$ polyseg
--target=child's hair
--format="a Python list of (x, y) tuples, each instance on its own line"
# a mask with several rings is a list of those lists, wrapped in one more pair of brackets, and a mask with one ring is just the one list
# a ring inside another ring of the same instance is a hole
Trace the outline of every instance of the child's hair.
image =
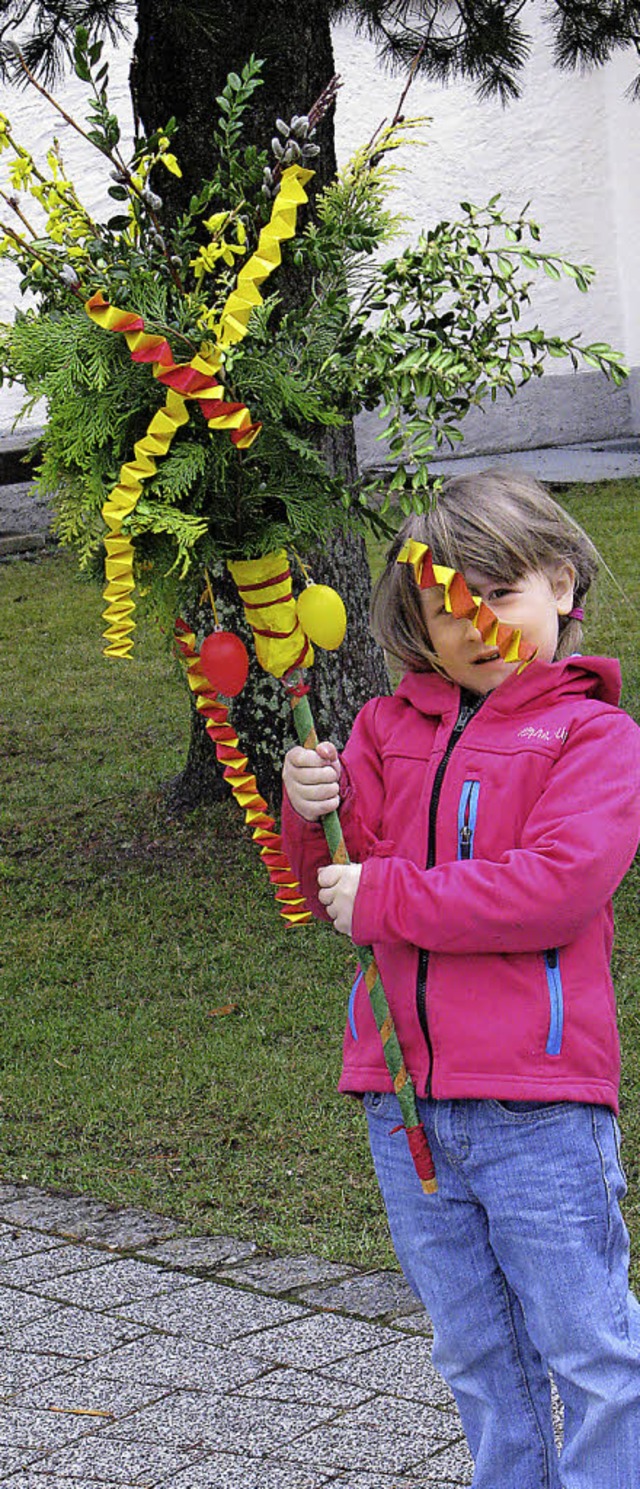
[[(493, 467), (478, 473), (451, 479), (444, 483), (429, 513), (409, 517), (401, 527), (389, 551), (386, 566), (373, 591), (371, 616), (372, 631), (377, 641), (408, 668), (415, 671), (442, 670), (428, 634), (412, 567), (396, 561), (399, 551), (409, 537), (429, 545), (434, 562), (463, 572), (472, 567), (506, 583), (514, 582), (533, 572), (550, 572), (561, 563), (570, 563), (576, 573), (573, 606), (581, 606), (598, 568), (598, 553), (585, 533), (537, 481), (525, 473)], [(580, 619), (559, 616), (558, 659), (579, 650), (582, 633)]]

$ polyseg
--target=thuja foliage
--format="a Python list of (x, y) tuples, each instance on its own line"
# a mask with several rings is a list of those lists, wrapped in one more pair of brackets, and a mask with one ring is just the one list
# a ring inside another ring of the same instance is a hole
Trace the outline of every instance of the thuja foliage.
[[(404, 507), (419, 509), (430, 499), (429, 462), (435, 448), (461, 439), (459, 423), (471, 406), (540, 374), (551, 356), (588, 364), (618, 380), (625, 375), (619, 356), (607, 346), (553, 335), (528, 320), (531, 287), (536, 273), (569, 277), (584, 292), (594, 272), (540, 248), (538, 227), (525, 213), (512, 220), (495, 197), (484, 208), (463, 202), (458, 219), (438, 223), (397, 256), (383, 257), (399, 225), (389, 206), (396, 152), (417, 127), (401, 121), (381, 129), (316, 199), (313, 212), (299, 218), (296, 237), (282, 246), (283, 265), (266, 280), (243, 341), (226, 349), (222, 377), (226, 399), (244, 402), (263, 427), (253, 446), (241, 452), (194, 409), (124, 525), (135, 543), (139, 585), (178, 604), (178, 589), (220, 558), (258, 555), (288, 541), (304, 550), (336, 526), (385, 528), (385, 504), (376, 490), (362, 483), (350, 488), (323, 458), (322, 430), (346, 424), (360, 409), (381, 405), (397, 469), (391, 483)], [(305, 117), (276, 121), (270, 147), (260, 150), (243, 144), (243, 127), (262, 73), (255, 57), (227, 79), (212, 132), (212, 173), (175, 223), (165, 224), (161, 191), (162, 172), (181, 172), (175, 124), (135, 141), (131, 160), (122, 155), (119, 121), (111, 111), (101, 46), (80, 29), (75, 42), (75, 70), (90, 92), (86, 125), (71, 121), (102, 157), (112, 210), (99, 220), (87, 211), (54, 141), (42, 165), (15, 139), (9, 119), (0, 116), (0, 142), (9, 166), (0, 252), (20, 267), (22, 288), (35, 295), (36, 307), (19, 313), (0, 341), (4, 375), (23, 382), (30, 400), (44, 396), (48, 407), (39, 484), (54, 498), (59, 534), (87, 567), (100, 566), (103, 532), (102, 503), (166, 395), (147, 367), (133, 364), (123, 338), (90, 322), (83, 304), (98, 289), (116, 306), (142, 315), (147, 330), (167, 337), (178, 362), (216, 344), (222, 309), (270, 214), (284, 169), (292, 162), (313, 167), (315, 126), (334, 97), (331, 89)], [(281, 298), (283, 275), (298, 275), (300, 293)], [(27, 73), (54, 108), (60, 105)]]

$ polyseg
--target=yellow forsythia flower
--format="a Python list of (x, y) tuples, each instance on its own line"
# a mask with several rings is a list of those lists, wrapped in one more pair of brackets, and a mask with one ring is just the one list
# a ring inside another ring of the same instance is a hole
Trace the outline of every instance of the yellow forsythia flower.
[(165, 135), (160, 135), (158, 142), (158, 147), (159, 157), (168, 170), (177, 177), (182, 177), (182, 172), (175, 155), (169, 152), (168, 148), (170, 143), (169, 137)]
[(178, 177), (182, 177), (182, 172), (175, 155), (168, 153), (164, 153), (160, 155), (160, 159), (169, 172)]
[(19, 189), (28, 183), (32, 174), (34, 167), (34, 163), (30, 155), (25, 151), (18, 156), (11, 164), (9, 168), (9, 175), (11, 183), (15, 188)]
[(217, 234), (225, 225), (229, 217), (229, 211), (221, 211), (211, 215), (208, 219), (205, 219), (203, 225), (212, 235)]
[(202, 311), (199, 317), (198, 322), (199, 326), (215, 332), (217, 327), (217, 316), (218, 312), (213, 308), (209, 308)]

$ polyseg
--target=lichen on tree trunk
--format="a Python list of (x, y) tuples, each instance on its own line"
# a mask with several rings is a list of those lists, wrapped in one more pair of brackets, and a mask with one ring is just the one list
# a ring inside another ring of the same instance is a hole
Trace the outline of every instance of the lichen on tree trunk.
[[(174, 145), (183, 169), (183, 179), (162, 178), (166, 212), (174, 216), (210, 173), (212, 123), (217, 115), (216, 99), (230, 70), (240, 71), (251, 53), (264, 60), (264, 86), (258, 89), (247, 132), (247, 143), (269, 144), (277, 118), (306, 112), (335, 72), (327, 7), (316, 0), (292, 0), (259, 8), (250, 0), (224, 0), (212, 7), (209, 0), (137, 0), (138, 31), (131, 80), (135, 107), (147, 131), (164, 125), (173, 114), (180, 124)], [(310, 674), (313, 706), (319, 733), (343, 744), (358, 708), (373, 694), (389, 690), (383, 655), (370, 637), (367, 625), (370, 593), (369, 570), (363, 541), (349, 534), (330, 532), (313, 554), (303, 554), (317, 580), (334, 585), (343, 596), (348, 610), (347, 639), (338, 653), (316, 652), (316, 663)], [(279, 806), (281, 758), (295, 736), (281, 686), (253, 664), (246, 687), (233, 706), (233, 722), (255, 769), (260, 789), (274, 809)], [(171, 786), (168, 800), (173, 809), (188, 809), (226, 793), (211, 744), (199, 716), (192, 707), (191, 741), (184, 770)], [(349, 426), (322, 436), (329, 465), (353, 484), (357, 477), (354, 430)], [(318, 132), (319, 154), (313, 188), (321, 188), (336, 171), (332, 117), (325, 118)], [(230, 579), (221, 570), (216, 576), (216, 603), (221, 602), (225, 622), (249, 640)], [(296, 296), (295, 279), (278, 278), (278, 293)], [(196, 596), (189, 622), (198, 624)]]

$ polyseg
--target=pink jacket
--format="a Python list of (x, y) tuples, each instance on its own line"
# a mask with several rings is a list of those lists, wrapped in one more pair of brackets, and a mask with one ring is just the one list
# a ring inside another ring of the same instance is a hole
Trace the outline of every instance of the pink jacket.
[[(419, 1093), (441, 1098), (482, 1098), (594, 1102), (618, 1109), (619, 1047), (610, 964), (613, 927), (611, 896), (631, 863), (639, 836), (640, 730), (619, 707), (619, 667), (612, 660), (590, 657), (549, 664), (536, 661), (493, 691), (465, 724), (459, 687), (433, 674), (407, 673), (394, 696), (374, 699), (360, 711), (343, 755), (341, 820), (351, 860), (364, 863), (351, 928), (355, 944), (373, 947), (406, 1062)], [(341, 1091), (392, 1090), (364, 981), (356, 979), (348, 1009)], [(322, 827), (299, 818), (285, 797), (283, 809), (284, 844), (315, 914), (327, 918), (317, 899), (316, 867), (329, 861)]]

